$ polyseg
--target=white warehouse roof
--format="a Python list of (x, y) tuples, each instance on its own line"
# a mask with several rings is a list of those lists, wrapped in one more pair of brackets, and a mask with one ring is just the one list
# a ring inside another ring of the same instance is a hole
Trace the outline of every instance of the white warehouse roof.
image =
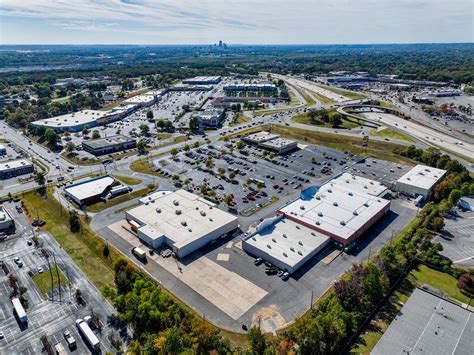
[(25, 159), (17, 159), (19, 160), (15, 160), (0, 162), (0, 171), (15, 170), (24, 167), (33, 165), (32, 164), (29, 160)]
[(179, 249), (195, 241), (208, 235), (214, 231), (229, 225), (234, 225), (234, 230), (237, 226), (237, 218), (231, 214), (216, 208), (214, 204), (196, 195), (181, 189), (173, 192), (167, 191), (156, 192), (149, 197), (141, 199), (142, 205), (134, 208), (126, 212), (128, 219), (134, 220), (142, 225), (139, 230), (150, 238), (158, 238), (164, 236), (172, 242), (173, 246)]
[(348, 173), (344, 173), (339, 176), (331, 180), (329, 184), (332, 186), (336, 186), (342, 189), (358, 193), (366, 193), (373, 196), (383, 196), (387, 192), (387, 188), (381, 183), (373, 180)]
[(65, 128), (88, 124), (95, 122), (100, 119), (106, 117), (110, 114), (108, 111), (90, 110), (85, 110), (77, 112), (54, 117), (40, 120), (32, 122), (37, 126), (42, 126), (54, 128)]
[(141, 95), (137, 95), (123, 101), (122, 104), (126, 104), (124, 105), (131, 104), (136, 104), (149, 103), (155, 100), (154, 96), (153, 95), (143, 94)]
[(103, 176), (103, 177), (86, 180), (70, 186), (63, 190), (77, 201), (82, 201), (102, 194), (108, 187), (112, 185), (115, 180), (109, 176)]
[(330, 238), (323, 234), (286, 218), (277, 218), (275, 222), (270, 223), (256, 233), (246, 238), (245, 243), (254, 247), (265, 254), (265, 259), (274, 262), (276, 260), (284, 264), (286, 269), (292, 272), (325, 246), (329, 242)]
[(327, 183), (320, 188), (312, 198), (304, 199), (299, 199), (279, 210), (290, 218), (294, 219), (334, 237), (344, 240), (349, 240), (355, 235), (375, 217), (390, 206), (390, 201), (363, 193), (349, 190)]
[(245, 136), (243, 139), (253, 143), (260, 143), (268, 141), (279, 137), (279, 135), (277, 134), (272, 134), (269, 132), (265, 131), (261, 131), (256, 133)]
[(396, 181), (399, 183), (412, 186), (426, 190), (430, 190), (440, 179), (442, 179), (446, 172), (446, 170), (440, 169), (435, 168), (423, 165), (417, 165), (399, 179)]

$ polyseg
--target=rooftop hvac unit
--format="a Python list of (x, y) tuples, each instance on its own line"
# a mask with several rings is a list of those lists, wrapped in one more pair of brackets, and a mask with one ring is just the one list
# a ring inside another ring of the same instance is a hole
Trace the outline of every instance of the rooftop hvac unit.
[(175, 214), (178, 215), (179, 215), (183, 212), (181, 210), (177, 209), (176, 211), (175, 209)]
[(411, 180), (411, 178), (409, 177), (407, 177), (407, 180)]
[(305, 208), (302, 204), (300, 207), (301, 210), (305, 210)]
[(377, 199), (377, 202), (381, 202), (381, 200), (379, 199)]
[(282, 234), (283, 239), (284, 238), (287, 238), (287, 235), (286, 234)]
[(195, 210), (199, 210), (199, 207), (195, 207)]
[(430, 172), (430, 169), (426, 168), (425, 169), (426, 172)]
[(251, 238), (253, 239), (251, 240), (256, 241), (256, 238), (254, 237)]
[(275, 244), (277, 242), (275, 238), (272, 238), (272, 240)]
[(321, 217), (323, 216), (322, 212), (318, 212), (318, 216)]
[(349, 183), (349, 180), (344, 181), (347, 183)]
[(175, 206), (178, 206), (179, 204), (180, 203), (176, 200), (174, 200), (173, 203)]
[(295, 228), (299, 230), (300, 228), (300, 226), (299, 225), (294, 226), (297, 227)]
[(267, 244), (267, 248), (271, 249), (271, 245)]
[(299, 241), (298, 244), (302, 246), (303, 246), (303, 245), (302, 241)]
[(301, 251), (298, 251), (298, 254), (302, 256), (303, 255)]
[(340, 224), (343, 226), (347, 225), (346, 224), (344, 221), (340, 221)]
[(332, 204), (337, 207), (339, 205), (337, 204), (339, 203), (335, 202)]
[(200, 214), (200, 215), (204, 217), (205, 215), (206, 217), (206, 215), (205, 211), (201, 211)]
[(208, 219), (210, 220), (208, 221), (213, 222), (213, 219), (211, 218)]
[(161, 213), (161, 209), (158, 207), (154, 210), (158, 213)]
[(316, 196), (316, 199), (319, 200), (322, 198), (320, 196)]
[(368, 189), (367, 185), (364, 185), (364, 189)]
[(182, 226), (187, 226), (187, 222), (183, 220), (184, 221), (181, 221)]
[(353, 215), (358, 216), (358, 212), (356, 210), (355, 212), (354, 210)]
[(188, 232), (192, 232), (192, 229), (190, 228), (188, 228)]
[(330, 193), (332, 193), (332, 190), (330, 189), (326, 190)]
[(369, 205), (367, 202), (365, 203), (364, 204), (365, 207), (369, 207)]
[(312, 234), (310, 235), (315, 236), (315, 233), (313, 232), (310, 233)]
[(283, 252), (283, 256), (285, 257), (289, 257), (288, 256), (286, 252)]
[(295, 252), (295, 249), (292, 247), (290, 247), (290, 250), (294, 252)]
[(348, 193), (349, 196), (353, 196), (353, 193), (351, 192)]

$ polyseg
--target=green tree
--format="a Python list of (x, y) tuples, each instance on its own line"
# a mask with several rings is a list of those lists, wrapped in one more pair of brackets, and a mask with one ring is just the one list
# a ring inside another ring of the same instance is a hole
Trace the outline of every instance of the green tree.
[(450, 193), (449, 196), (449, 200), (454, 206), (457, 203), (462, 196), (462, 192), (461, 191), (457, 189), (453, 189)]
[(59, 135), (53, 130), (54, 129), (48, 128), (45, 133), (45, 138), (49, 145), (55, 147), (59, 139)]
[(139, 153), (142, 154), (146, 152), (146, 145), (147, 145), (145, 141), (143, 140), (139, 140), (136, 145), (136, 149), (137, 148)]
[(83, 127), (82, 134), (83, 136), (87, 136), (89, 133), (89, 127), (87, 124)]
[(247, 338), (249, 342), (252, 353), (256, 355), (260, 355), (264, 354), (267, 344), (265, 337), (265, 336), (260, 329), (260, 328), (253, 326), (249, 331), (247, 335)]
[(172, 148), (170, 152), (173, 157), (176, 157), (178, 153), (178, 149), (176, 148)]
[(232, 195), (227, 195), (224, 197), (224, 201), (227, 206), (230, 207), (233, 201), (233, 199)]
[(229, 173), (229, 177), (232, 181), (236, 176), (236, 173), (233, 171)]
[(35, 181), (40, 187), (44, 187), (46, 181), (45, 178), (44, 174), (40, 172), (37, 172), (35, 175)]
[(76, 211), (70, 211), (69, 214), (69, 221), (70, 231), (74, 233), (78, 233), (81, 229), (81, 224), (80, 219)]
[(197, 140), (196, 142), (194, 142), (193, 146), (194, 148), (198, 148), (200, 144), (199, 143)]
[(190, 146), (187, 144), (186, 143), (183, 147), (183, 150), (187, 152), (190, 151)]
[(241, 140), (239, 140), (236, 144), (236, 146), (238, 150), (242, 150), (245, 146), (245, 142)]
[(139, 126), (139, 130), (140, 129), (142, 135), (147, 135), (149, 133), (150, 129), (149, 125), (144, 123)]
[(195, 116), (191, 118), (189, 122), (189, 128), (191, 132), (196, 132), (199, 128), (199, 121), (198, 117)]
[(74, 143), (70, 142), (68, 142), (66, 146), (66, 150), (68, 153), (72, 153), (75, 149), (75, 147)]
[(103, 253), (104, 258), (106, 258), (107, 259), (110, 255), (110, 249), (108, 244), (107, 242), (104, 246), (102, 253)]
[(98, 130), (94, 130), (92, 133), (92, 139), (99, 139), (101, 136), (99, 131)]
[(149, 110), (148, 109), (146, 116), (148, 120), (152, 120), (154, 117), (153, 111)]
[(329, 118), (329, 123), (333, 126), (331, 127), (335, 128), (341, 125), (342, 124), (342, 120), (341, 115), (337, 113), (332, 113)]

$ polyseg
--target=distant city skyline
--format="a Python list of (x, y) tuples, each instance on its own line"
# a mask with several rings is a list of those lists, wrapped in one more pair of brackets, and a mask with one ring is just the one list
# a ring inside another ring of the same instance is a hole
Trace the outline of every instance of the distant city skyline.
[(215, 44), (221, 40), (228, 44), (341, 44), (396, 43), (427, 43), (474, 42), (474, 1), (468, 0), (326, 0), (311, 1), (296, 0), (292, 1), (272, 0), (227, 0), (220, 2), (209, 0), (192, 1), (188, 0), (105, 0), (101, 1), (89, 0), (53, 1), (49, 0), (2, 0), (0, 4), (0, 44)]

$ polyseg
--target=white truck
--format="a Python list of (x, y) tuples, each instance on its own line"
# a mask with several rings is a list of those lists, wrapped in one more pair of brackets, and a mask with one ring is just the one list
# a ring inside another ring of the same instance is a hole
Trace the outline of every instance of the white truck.
[(146, 252), (138, 247), (134, 247), (131, 251), (137, 258), (144, 260), (146, 260)]
[(100, 348), (100, 343), (98, 338), (97, 337), (90, 328), (88, 324), (82, 319), (77, 319), (76, 322), (76, 326), (81, 334), (86, 338), (91, 347), (95, 350), (99, 350)]
[(11, 300), (15, 311), (18, 318), (22, 323), (26, 323), (28, 320), (26, 313), (19, 299), (15, 297), (12, 297)]

